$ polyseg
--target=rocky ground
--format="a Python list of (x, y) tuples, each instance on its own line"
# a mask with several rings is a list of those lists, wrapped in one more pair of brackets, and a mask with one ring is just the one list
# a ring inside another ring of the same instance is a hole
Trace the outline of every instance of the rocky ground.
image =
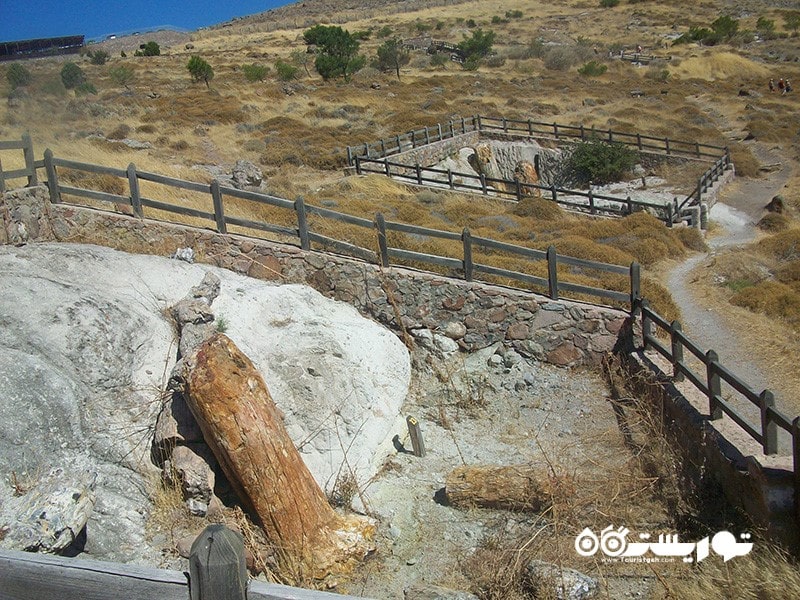
[[(352, 577), (330, 582), (343, 592), (375, 598), (403, 598), (405, 590), (418, 583), (470, 590), (468, 560), (498, 536), (511, 540), (531, 535), (538, 528), (551, 528), (555, 520), (541, 514), (450, 507), (441, 497), (449, 471), (461, 465), (527, 465), (547, 479), (558, 476), (573, 481), (595, 481), (625, 467), (629, 459), (602, 379), (596, 372), (560, 368), (527, 359), (499, 343), (469, 355), (459, 351), (454, 341), (426, 330), (413, 331), (414, 351), (404, 359), (364, 339), (394, 338), (388, 347), (403, 349), (397, 337), (387, 332), (367, 335), (369, 328), (384, 329), (359, 317), (345, 304), (349, 317), (332, 317), (332, 301), (270, 297), (270, 289), (303, 287), (269, 285), (215, 269), (222, 278), (222, 294), (214, 305), (216, 316), (262, 370), (315, 474), (330, 492), (332, 475), (338, 472), (317, 430), (321, 411), (302, 410), (300, 398), (329, 407), (339, 394), (369, 398), (368, 390), (399, 398), (393, 418), (376, 421), (365, 404), (352, 415), (340, 407), (342, 435), (352, 434), (339, 448), (358, 469), (350, 490), (338, 485), (336, 501), (379, 519), (376, 553)], [(5, 484), (1, 492), (6, 509), (47, 478), (48, 468), (75, 466), (97, 474), (96, 480), (84, 483), (76, 473), (72, 478), (96, 496), (85, 539), (74, 549), (96, 559), (145, 564), (183, 570), (188, 567), (178, 543), (194, 537), (208, 521), (175, 507), (154, 524), (154, 465), (147, 465), (149, 442), (162, 398), (163, 385), (176, 351), (171, 325), (164, 317), (164, 308), (181, 298), (211, 268), (157, 257), (130, 256), (107, 249), (80, 245), (33, 244), (19, 248), (3, 247), (0, 269), (6, 291), (0, 313), (5, 333), (2, 351), (3, 426), (0, 430)], [(572, 522), (561, 564), (596, 573), (593, 563), (576, 555), (568, 538), (591, 522)], [(418, 418), (427, 452), (424, 457), (413, 456), (404, 417)], [(600, 587), (623, 592), (643, 589), (649, 578), (617, 579), (601, 576)], [(6, 548), (13, 540), (13, 515), (2, 522)], [(411, 384), (401, 365), (411, 364)], [(263, 343), (281, 346), (265, 354)], [(306, 346), (305, 359), (291, 351)], [(352, 328), (336, 329), (352, 318)]]

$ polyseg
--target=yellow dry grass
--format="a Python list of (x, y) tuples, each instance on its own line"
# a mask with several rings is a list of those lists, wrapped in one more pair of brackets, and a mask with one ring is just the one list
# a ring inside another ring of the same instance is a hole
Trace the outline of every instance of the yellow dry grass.
[(721, 79), (734, 79), (739, 82), (754, 79), (768, 80), (773, 70), (768, 66), (736, 53), (723, 51), (716, 49), (700, 49), (697, 53), (682, 61), (669, 71), (682, 78), (693, 78), (714, 81)]

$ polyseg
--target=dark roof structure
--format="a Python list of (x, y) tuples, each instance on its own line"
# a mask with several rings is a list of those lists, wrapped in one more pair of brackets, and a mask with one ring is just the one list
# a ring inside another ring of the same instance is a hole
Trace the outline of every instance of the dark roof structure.
[(65, 54), (77, 54), (84, 45), (85, 36), (81, 35), (57, 37), (4, 42), (0, 42), (0, 61), (22, 59)]

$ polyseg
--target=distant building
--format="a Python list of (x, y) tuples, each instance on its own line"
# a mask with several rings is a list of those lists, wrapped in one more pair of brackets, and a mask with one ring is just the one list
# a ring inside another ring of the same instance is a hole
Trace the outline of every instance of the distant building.
[(16, 60), (46, 56), (69, 54), (77, 54), (85, 44), (85, 35), (78, 36), (71, 36), (25, 40), (8, 42), (0, 42), (0, 61)]

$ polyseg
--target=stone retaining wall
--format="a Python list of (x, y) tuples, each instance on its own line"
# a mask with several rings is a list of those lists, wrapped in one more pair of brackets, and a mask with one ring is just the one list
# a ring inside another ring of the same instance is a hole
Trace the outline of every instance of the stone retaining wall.
[[(327, 253), (301, 250), (297, 247), (177, 225), (138, 219), (124, 215), (66, 205), (50, 205), (46, 189), (40, 187), (13, 191), (5, 195), (6, 214), (35, 215), (35, 222), (22, 225), (29, 231), (39, 231), (43, 234), (29, 239), (98, 244), (132, 253), (171, 256), (180, 248), (192, 248), (196, 261), (215, 265), (256, 278), (279, 282), (308, 284), (327, 296), (354, 305), (361, 313), (386, 325), (403, 337), (416, 329), (430, 329), (439, 343), (472, 351), (501, 341), (523, 354), (559, 365), (598, 364), (605, 353), (613, 349), (626, 312), (565, 300), (554, 301), (542, 296), (498, 286), (462, 281), (400, 267), (382, 268), (376, 265)], [(19, 221), (7, 222), (7, 230), (19, 230)]]

